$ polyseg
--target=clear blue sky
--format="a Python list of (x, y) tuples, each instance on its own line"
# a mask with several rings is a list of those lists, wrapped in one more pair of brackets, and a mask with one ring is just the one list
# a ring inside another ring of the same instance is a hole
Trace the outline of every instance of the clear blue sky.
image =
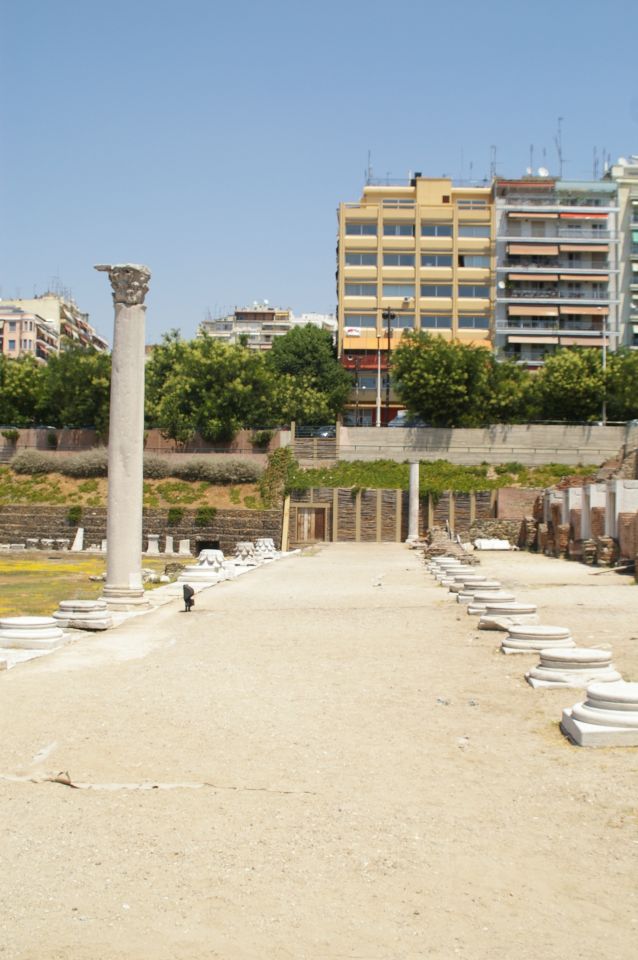
[(554, 141), (558, 116), (563, 116), (564, 176), (591, 177), (594, 146), (616, 157), (638, 151), (638, 84), (636, 80), (637, 0), (536, 0), (532, 2), (391, 0), (271, 0), (179, 0), (7, 0), (2, 17), (2, 102), (0, 296), (31, 296), (56, 282), (69, 289), (103, 335), (112, 338), (112, 307), (107, 277), (92, 270), (94, 262), (142, 262), (153, 270), (146, 317), (149, 343), (174, 326), (190, 337), (209, 307), (212, 311), (261, 299), (296, 310), (335, 310), (335, 211), (339, 201), (359, 198), (369, 149), (375, 175), (403, 177), (416, 168), (426, 175), (474, 176), (488, 176), (491, 144), (497, 146), (497, 173), (514, 176), (524, 173), (533, 143), (535, 164), (557, 169)]

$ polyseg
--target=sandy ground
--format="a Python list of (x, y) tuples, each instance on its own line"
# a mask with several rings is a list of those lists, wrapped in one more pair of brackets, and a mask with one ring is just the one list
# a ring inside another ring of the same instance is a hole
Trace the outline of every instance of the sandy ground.
[[(1, 775), (41, 777), (62, 772), (97, 789), (75, 790), (57, 783), (0, 780), (1, 878), (0, 957), (23, 960), (224, 960), (464, 958), (472, 960), (634, 959), (638, 952), (638, 749), (587, 750), (569, 745), (557, 730), (561, 709), (579, 699), (578, 691), (532, 690), (521, 677), (536, 657), (500, 655), (498, 633), (476, 631), (476, 622), (427, 577), (417, 555), (398, 545), (340, 545), (281, 562), (200, 594), (191, 616), (178, 612), (177, 602), (99, 637), (87, 637), (51, 656), (1, 675)], [(543, 622), (569, 625), (577, 641), (613, 643), (617, 665), (627, 679), (638, 679), (638, 587), (617, 575), (522, 553), (484, 555), (482, 566), (540, 606)]]

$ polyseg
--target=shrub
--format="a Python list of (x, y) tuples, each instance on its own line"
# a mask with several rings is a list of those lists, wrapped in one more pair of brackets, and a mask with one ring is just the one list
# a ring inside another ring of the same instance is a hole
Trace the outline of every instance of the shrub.
[(83, 478), (96, 477), (106, 477), (108, 469), (108, 456), (106, 447), (100, 447), (78, 453), (60, 460), (57, 466), (57, 470), (66, 476)]
[(171, 504), (192, 503), (200, 498), (199, 492), (186, 482), (180, 481), (165, 481), (156, 485), (156, 491), (165, 501)]
[(46, 474), (54, 472), (58, 469), (57, 461), (49, 454), (35, 450), (27, 450), (17, 454), (11, 459), (10, 464), (12, 470), (17, 473), (27, 475)]
[(211, 525), (217, 513), (216, 508), (209, 506), (205, 506), (198, 509), (195, 518), (195, 524), (199, 527), (207, 527)]
[(67, 516), (68, 523), (73, 526), (79, 525), (82, 515), (82, 507), (78, 505), (70, 506)]
[(144, 460), (143, 473), (144, 477), (154, 479), (161, 479), (171, 475), (171, 469), (168, 462), (165, 458), (152, 454), (144, 454)]
[(10, 428), (1, 431), (2, 436), (8, 441), (12, 443), (16, 443), (19, 438), (19, 430), (14, 428)]
[(168, 526), (176, 526), (180, 524), (183, 518), (184, 514), (184, 510), (180, 508), (175, 507), (171, 507), (168, 511), (167, 518), (167, 522)]
[(258, 431), (254, 431), (251, 436), (251, 441), (253, 445), (261, 449), (264, 449), (268, 447), (274, 435), (274, 431), (270, 430), (260, 430)]
[(96, 479), (90, 479), (78, 485), (78, 492), (83, 494), (96, 492), (98, 489), (98, 483)]
[(171, 471), (171, 475), (187, 481), (205, 481), (210, 484), (223, 485), (231, 485), (239, 483), (253, 483), (257, 481), (263, 472), (261, 466), (251, 461), (235, 459), (219, 460), (213, 460), (207, 457), (195, 457), (174, 466)]

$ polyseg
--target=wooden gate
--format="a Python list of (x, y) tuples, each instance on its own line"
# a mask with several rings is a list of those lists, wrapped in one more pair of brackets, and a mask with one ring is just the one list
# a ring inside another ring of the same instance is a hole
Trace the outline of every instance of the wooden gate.
[(303, 507), (299, 506), (296, 511), (296, 543), (306, 543), (326, 540), (326, 511), (325, 507)]

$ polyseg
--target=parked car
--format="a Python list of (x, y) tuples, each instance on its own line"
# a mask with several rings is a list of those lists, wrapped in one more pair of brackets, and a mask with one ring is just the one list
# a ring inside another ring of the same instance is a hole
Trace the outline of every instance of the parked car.
[(393, 428), (412, 428), (427, 427), (431, 425), (427, 423), (418, 416), (410, 415), (406, 412), (400, 412), (393, 419), (388, 422), (387, 426)]

